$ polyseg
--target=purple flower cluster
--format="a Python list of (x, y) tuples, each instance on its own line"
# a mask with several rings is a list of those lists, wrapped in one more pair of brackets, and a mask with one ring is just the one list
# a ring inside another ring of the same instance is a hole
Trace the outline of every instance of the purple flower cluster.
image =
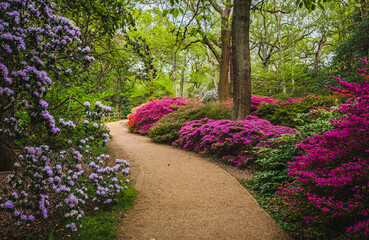
[[(76, 148), (72, 148), (67, 151), (64, 150), (59, 153), (55, 153), (45, 145), (37, 148), (31, 147), (26, 147), (26, 153), (19, 156), (20, 164), (15, 165), (16, 169), (15, 174), (10, 176), (9, 183), (14, 189), (9, 198), (0, 199), (0, 209), (14, 212), (14, 217), (18, 220), (18, 224), (28, 223), (34, 221), (35, 217), (31, 215), (20, 214), (19, 210), (22, 209), (35, 213), (40, 212), (34, 216), (47, 219), (50, 206), (49, 199), (49, 194), (57, 194), (60, 200), (56, 207), (62, 212), (64, 212), (64, 217), (70, 219), (70, 221), (76, 221), (84, 215), (82, 208), (86, 203), (89, 198), (96, 204), (110, 204), (117, 201), (119, 195), (125, 187), (122, 179), (117, 176), (122, 173), (126, 175), (129, 171), (129, 162), (117, 158), (115, 166), (106, 166), (110, 156), (103, 154), (95, 158), (84, 153), (83, 150), (89, 145), (85, 145), (79, 152)], [(96, 140), (92, 136), (91, 138), (81, 139), (79, 142), (83, 144)], [(87, 190), (87, 183), (90, 190), (95, 188), (95, 192), (92, 196)], [(84, 181), (89, 178), (92, 181)]]
[[(367, 79), (363, 84), (345, 82), (336, 77), (337, 82), (345, 88), (345, 92), (354, 95), (346, 104), (341, 105), (339, 111), (346, 114), (338, 120), (330, 121), (336, 128), (321, 135), (316, 135), (297, 145), (301, 150), (302, 155), (289, 164), (289, 175), (295, 178), (295, 183), (286, 187), (282, 187), (279, 193), (290, 215), (300, 221), (306, 221), (305, 226), (318, 234), (324, 233), (328, 227), (331, 231), (340, 233), (354, 239), (366, 239), (368, 234), (369, 204), (369, 115), (369, 83)], [(360, 59), (363, 64), (367, 66), (367, 61)], [(339, 92), (344, 90), (331, 87)], [(364, 72), (364, 77), (369, 78)], [(347, 233), (342, 232), (345, 228)]]
[[(70, 20), (53, 14), (49, 6), (53, 2), (48, 0), (37, 1), (31, 0), (1, 0), (0, 5), (0, 70), (0, 98), (1, 106), (9, 106), (14, 112), (6, 112), (6, 107), (0, 107), (0, 139), (13, 137), (17, 134), (32, 135), (38, 136), (39, 130), (44, 128), (53, 133), (57, 133), (63, 130), (63, 134), (71, 133), (70, 140), (62, 139), (69, 144), (69, 149), (56, 151), (45, 145), (40, 147), (26, 146), (22, 149), (17, 149), (21, 154), (15, 164), (14, 174), (10, 175), (9, 181), (12, 191), (0, 199), (0, 210), (10, 211), (20, 224), (47, 219), (49, 211), (52, 207), (49, 201), (52, 195), (58, 202), (56, 207), (70, 223), (66, 227), (73, 231), (77, 230), (75, 222), (85, 214), (82, 209), (86, 204), (88, 199), (92, 200), (99, 190), (101, 196), (96, 197), (94, 204), (109, 204), (115, 201), (125, 186), (122, 179), (117, 174), (129, 172), (128, 163), (123, 160), (118, 160), (114, 166), (107, 166), (109, 156), (103, 155), (97, 157), (89, 151), (89, 145), (96, 147), (106, 145), (110, 139), (108, 131), (101, 126), (99, 121), (104, 111), (110, 111), (110, 107), (105, 106), (97, 101), (94, 111), (86, 117), (92, 122), (80, 124), (60, 118), (58, 123), (48, 108), (50, 104), (44, 99), (52, 83), (51, 76), (71, 77), (74, 68), (57, 60), (60, 55), (79, 54), (79, 59), (85, 59), (84, 64), (88, 64), (94, 58), (85, 55), (90, 51), (89, 46), (76, 52), (80, 33), (79, 28), (74, 26)], [(19, 125), (23, 121), (23, 125), (37, 125), (37, 132), (27, 132)], [(21, 113), (27, 116), (20, 120), (13, 116), (5, 118), (15, 112)], [(86, 180), (93, 172), (95, 177), (93, 182)], [(87, 191), (90, 187), (95, 188), (95, 193), (91, 194)], [(90, 104), (86, 103), (87, 112)]]
[[(47, 112), (48, 102), (44, 99), (46, 91), (52, 82), (48, 73), (55, 72), (62, 74), (62, 70), (55, 62), (55, 54), (63, 52), (74, 52), (73, 44), (79, 41), (80, 32), (78, 27), (75, 27), (70, 20), (53, 14), (49, 6), (50, 1), (15, 1), (5, 0), (1, 2), (0, 12), (0, 16), (5, 16), (0, 19), (0, 45), (4, 47), (0, 51), (0, 77), (5, 81), (0, 81), (0, 95), (1, 101), (6, 106), (10, 104), (17, 105), (17, 103), (23, 103), (19, 107), (28, 112), (28, 110), (33, 122), (43, 122), (46, 120), (49, 130), (54, 133), (59, 132), (51, 115)], [(81, 53), (82, 59), (89, 48), (87, 46)], [(21, 61), (11, 62), (19, 56), (22, 56)], [(71, 72), (70, 68), (64, 72)]]
[(217, 120), (217, 121), (208, 119), (196, 120), (185, 123), (181, 129), (179, 139), (173, 142), (172, 145), (183, 149), (217, 157), (238, 166), (243, 166), (253, 159), (252, 148), (259, 145), (261, 141), (267, 141), (268, 139), (277, 137), (283, 134), (289, 134), (297, 131), (288, 127), (274, 126), (269, 121), (261, 119), (255, 116), (248, 116), (243, 120), (239, 121), (223, 120)]

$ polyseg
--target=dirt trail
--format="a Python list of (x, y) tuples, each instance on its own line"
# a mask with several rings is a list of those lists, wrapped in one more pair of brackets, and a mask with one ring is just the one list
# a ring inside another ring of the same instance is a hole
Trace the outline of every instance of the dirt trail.
[(252, 240), (256, 239), (265, 240), (284, 240), (290, 238), (257, 203), (253, 197), (231, 176), (218, 166), (192, 153), (177, 149), (169, 146), (152, 143), (150, 139), (130, 133), (122, 122), (107, 123), (113, 137), (111, 147), (117, 158), (124, 158), (131, 162), (131, 170), (132, 178), (136, 183), (135, 188), (140, 192), (133, 209), (128, 211), (119, 230), (120, 239), (148, 240), (207, 239), (229, 239), (236, 240), (241, 239)]

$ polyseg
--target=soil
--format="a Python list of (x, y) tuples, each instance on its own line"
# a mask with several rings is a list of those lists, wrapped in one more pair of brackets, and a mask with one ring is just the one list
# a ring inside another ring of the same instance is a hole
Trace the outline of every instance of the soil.
[(119, 231), (119, 239), (124, 240), (132, 239), (136, 240), (193, 239), (230, 239), (234, 240), (241, 239), (252, 240), (256, 239), (265, 240), (291, 239), (257, 203), (255, 199), (243, 188), (233, 176), (223, 169), (224, 168), (240, 179), (246, 180), (253, 175), (249, 172), (227, 166), (216, 164), (193, 153), (174, 148), (170, 146), (153, 143), (149, 138), (129, 133), (124, 121), (107, 124), (113, 137), (111, 144), (111, 148), (117, 158), (124, 158), (131, 163), (131, 175), (139, 194), (133, 208), (122, 217), (122, 221)]

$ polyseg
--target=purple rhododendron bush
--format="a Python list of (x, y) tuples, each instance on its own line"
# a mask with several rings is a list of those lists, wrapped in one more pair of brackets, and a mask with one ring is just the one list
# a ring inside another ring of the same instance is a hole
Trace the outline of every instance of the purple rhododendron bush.
[(173, 142), (172, 145), (183, 149), (217, 157), (227, 162), (240, 166), (244, 166), (253, 159), (252, 148), (259, 145), (258, 144), (262, 141), (277, 137), (283, 134), (289, 134), (297, 131), (288, 127), (274, 126), (269, 121), (261, 119), (255, 116), (249, 116), (242, 120), (238, 121), (226, 120), (217, 120), (217, 121), (208, 119), (196, 120), (184, 123), (184, 124), (180, 131), (180, 135), (179, 139)]
[(152, 126), (164, 116), (169, 114), (178, 109), (178, 106), (182, 106), (186, 105), (187, 98), (177, 97), (166, 97), (161, 99), (155, 99), (142, 105), (137, 108), (135, 108), (133, 112), (128, 116), (129, 121), (128, 124), (130, 131), (142, 134), (147, 134)]
[[(128, 162), (118, 159), (113, 163), (109, 162), (109, 156), (103, 153), (110, 139), (107, 129), (101, 123), (101, 116), (111, 109), (99, 102), (92, 104), (86, 102), (81, 105), (82, 119), (77, 122), (64, 118), (55, 118), (46, 97), (55, 76), (68, 80), (72, 73), (69, 63), (56, 57), (61, 53), (79, 58), (74, 63), (86, 66), (94, 59), (86, 54), (91, 50), (86, 46), (79, 46), (80, 31), (70, 20), (53, 14), (50, 7), (51, 1), (8, 0), (0, 2), (0, 147), (11, 149), (14, 154), (14, 171), (9, 177), (8, 185), (4, 186), (0, 198), (0, 220), (5, 215), (9, 216), (15, 221), (0, 224), (7, 224), (5, 229), (1, 229), (0, 239), (10, 229), (17, 227), (38, 226), (49, 223), (51, 213), (53, 213), (52, 220), (56, 219), (55, 215), (59, 213), (66, 228), (73, 231), (77, 230), (79, 220), (86, 210), (110, 205), (122, 197), (125, 186), (124, 174), (128, 172)], [(31, 144), (38, 141), (46, 143), (36, 146)], [(6, 235), (9, 240), (18, 237)]]
[[(369, 239), (369, 233), (369, 103), (369, 85), (367, 71), (359, 68), (358, 70), (366, 79), (363, 84), (353, 83), (348, 83), (336, 77), (336, 81), (344, 87), (346, 91), (336, 88), (332, 89), (354, 95), (346, 104), (341, 105), (339, 111), (347, 114), (339, 119), (331, 122), (336, 128), (332, 130), (305, 140), (297, 146), (301, 149), (302, 155), (289, 164), (289, 175), (295, 179), (294, 183), (281, 188), (278, 194), (286, 208), (286, 214), (291, 220), (299, 222), (305, 228), (307, 235), (315, 239)], [(364, 59), (359, 59), (366, 67), (369, 63)]]

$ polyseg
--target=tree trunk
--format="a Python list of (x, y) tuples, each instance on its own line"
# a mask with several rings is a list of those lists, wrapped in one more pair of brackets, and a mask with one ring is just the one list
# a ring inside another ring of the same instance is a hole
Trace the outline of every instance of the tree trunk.
[(233, 69), (232, 51), (232, 47), (230, 47), (230, 56), (229, 69), (230, 75), (229, 90), (229, 96), (233, 96), (233, 82), (234, 78)]
[(323, 33), (321, 38), (318, 44), (318, 48), (315, 55), (315, 62), (314, 69), (317, 70), (319, 69), (320, 59), (322, 49), (323, 45), (325, 42), (325, 37), (324, 33)]
[(221, 41), (221, 58), (220, 65), (219, 86), (219, 99), (222, 103), (228, 99), (228, 94), (229, 90), (228, 86), (229, 72), (230, 50), (230, 41), (231, 33), (228, 24), (228, 20), (229, 19), (224, 16), (222, 16), (222, 20)]
[(187, 63), (187, 58), (185, 54), (184, 59), (184, 63), (182, 67), (181, 75), (180, 86), (180, 96), (183, 97), (184, 93), (184, 88), (183, 90), (184, 86), (185, 72), (185, 71)]
[[(281, 32), (281, 19), (280, 12), (277, 12), (277, 10), (278, 10), (276, 1), (274, 0), (274, 5), (275, 11), (278, 13), (275, 13), (275, 16), (277, 24), (277, 34), (279, 45), (279, 50), (281, 54), (280, 57), (282, 63), (284, 64), (283, 48)], [(283, 93), (285, 93), (287, 92), (286, 85), (286, 81), (285, 76), (282, 82)]]
[[(13, 152), (12, 149), (14, 149), (14, 143), (12, 139), (8, 137), (5, 134), (1, 136), (0, 141), (0, 171), (7, 171), (12, 169), (15, 157)], [(7, 125), (4, 121), (5, 118), (9, 118), (13, 116), (15, 111), (15, 106), (14, 102), (12, 103), (6, 99), (4, 97), (0, 96), (0, 129), (6, 129)]]
[(232, 21), (232, 38), (233, 70), (234, 80), (233, 109), (232, 120), (243, 120), (251, 111), (251, 67), (249, 43), (250, 12), (251, 0), (234, 0), (234, 11)]
[(176, 74), (176, 61), (175, 54), (176, 53), (172, 52), (172, 68), (173, 66), (172, 73), (172, 77), (174, 88), (175, 93), (175, 97), (179, 96), (178, 95), (177, 89)]
[(212, 75), (213, 83), (214, 83), (215, 91), (218, 92), (218, 86), (216, 78), (215, 73), (211, 59), (210, 51), (208, 46), (206, 44), (207, 54), (208, 60)]

